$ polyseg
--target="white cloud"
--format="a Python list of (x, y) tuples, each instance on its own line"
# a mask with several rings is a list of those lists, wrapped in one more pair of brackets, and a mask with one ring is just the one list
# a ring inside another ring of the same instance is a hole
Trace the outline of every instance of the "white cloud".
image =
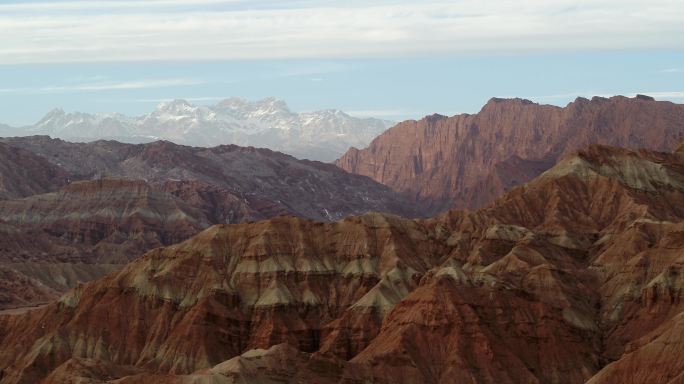
[(71, 1), (66, 1), (34, 2), (28, 1), (14, 2), (10, 1), (0, 4), (0, 11), (8, 12), (55, 11), (59, 10), (72, 11), (100, 10), (107, 9), (135, 9), (146, 8), (151, 9), (160, 7), (181, 6), (189, 6), (236, 3), (243, 3), (247, 0), (147, 0), (139, 1), (127, 0)]
[(669, 69), (664, 69), (660, 72), (663, 73), (680, 73), (684, 72), (684, 69), (680, 68), (667, 68)]
[(192, 79), (184, 79), (146, 79), (123, 81), (108, 81), (87, 83), (60, 85), (53, 85), (38, 87), (14, 88), (0, 88), (0, 93), (31, 94), (68, 93), (72, 92), (91, 92), (115, 90), (127, 90), (174, 87), (179, 86), (190, 86), (194, 85), (205, 84), (206, 82), (202, 80)]
[(138, 1), (101, 1), (16, 2), (0, 5), (0, 64), (148, 60), (175, 60), (384, 57), (406, 55), (506, 52), (663, 48), (684, 49), (684, 26), (680, 18), (684, 11), (684, 2), (672, 0), (652, 0), (647, 3), (639, 0), (482, 0), (380, 1), (372, 2), (346, 1), (327, 1), (320, 5), (300, 0), (274, 1), (166, 0)]

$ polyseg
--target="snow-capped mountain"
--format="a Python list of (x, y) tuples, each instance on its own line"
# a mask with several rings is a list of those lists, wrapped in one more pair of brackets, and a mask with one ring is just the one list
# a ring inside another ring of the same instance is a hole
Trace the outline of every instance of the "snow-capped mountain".
[(163, 139), (182, 144), (197, 146), (214, 146), (222, 144), (234, 144), (245, 146), (263, 147), (287, 153), (299, 158), (332, 162), (351, 147), (365, 147), (374, 138), (391, 126), (392, 122), (370, 118), (356, 118), (338, 110), (328, 110), (300, 113), (292, 112), (284, 101), (273, 98), (251, 101), (239, 98), (229, 98), (213, 106), (196, 106), (184, 100), (176, 100), (162, 103), (150, 114), (137, 117), (129, 117), (118, 113), (106, 114), (67, 113), (60, 109), (55, 109), (34, 125), (22, 128), (7, 128), (0, 131), (18, 135), (29, 135), (42, 134), (73, 141), (90, 141), (100, 139), (113, 139), (125, 142), (139, 143)]

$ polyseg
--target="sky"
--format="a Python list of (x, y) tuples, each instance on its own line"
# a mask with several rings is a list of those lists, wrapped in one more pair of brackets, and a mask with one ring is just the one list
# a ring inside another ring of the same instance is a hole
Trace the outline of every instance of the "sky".
[(399, 120), (437, 114), (476, 113), (490, 97), (521, 97), (542, 103), (564, 105), (577, 97), (647, 94), (658, 99), (684, 103), (684, 0), (493, 0), (419, 1), (385, 0), (375, 1), (339, 0), (183, 0), (19, 1), (0, 1), (0, 122), (15, 125), (33, 124), (52, 108), (86, 112), (119, 112), (135, 116), (152, 111), (162, 100), (185, 99), (196, 104), (211, 104), (231, 96), (259, 99), (272, 96), (285, 100), (294, 112), (333, 108), (357, 115)]

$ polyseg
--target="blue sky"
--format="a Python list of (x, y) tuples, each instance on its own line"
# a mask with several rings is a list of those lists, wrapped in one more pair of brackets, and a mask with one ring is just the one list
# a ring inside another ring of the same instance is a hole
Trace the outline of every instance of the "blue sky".
[(578, 96), (648, 93), (661, 100), (684, 101), (684, 2), (668, 0), (637, 1), (591, 0), (338, 1), (178, 0), (106, 0), (98, 1), (7, 1), (0, 3), (0, 122), (16, 125), (31, 124), (52, 108), (89, 112), (119, 112), (136, 115), (151, 111), (159, 101), (181, 97), (198, 104), (211, 104), (225, 97), (240, 96), (252, 99), (273, 96), (284, 99), (295, 112), (335, 107), (359, 115), (394, 119), (417, 118), (430, 113), (451, 114), (476, 111), (491, 97), (525, 97), (539, 102), (563, 105)]

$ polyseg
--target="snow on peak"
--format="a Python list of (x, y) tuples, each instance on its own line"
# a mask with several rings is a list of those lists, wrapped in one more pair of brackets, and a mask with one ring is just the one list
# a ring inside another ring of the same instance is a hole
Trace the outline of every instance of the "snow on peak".
[(257, 116), (281, 114), (282, 115), (288, 115), (292, 114), (285, 101), (271, 97), (255, 101), (249, 101), (245, 99), (234, 97), (232, 97), (217, 104), (213, 109), (221, 110), (229, 114), (236, 116)]
[(266, 98), (256, 102), (254, 104), (260, 107), (260, 109), (265, 109), (273, 111), (291, 112), (288, 106), (284, 100), (275, 98), (271, 96), (270, 98)]
[(61, 108), (55, 108), (46, 114), (46, 118), (48, 116), (63, 116), (66, 114), (65, 111)]
[(161, 113), (182, 114), (186, 114), (191, 113), (195, 111), (197, 107), (195, 107), (187, 101), (180, 99), (175, 100), (162, 102), (158, 105), (156, 111)]
[(313, 112), (293, 113), (284, 101), (273, 97), (254, 101), (233, 97), (222, 101), (213, 106), (198, 106), (182, 99), (162, 102), (149, 114), (138, 117), (129, 117), (119, 114), (101, 114), (67, 113), (60, 109), (56, 109), (47, 114), (40, 122), (29, 128), (36, 134), (45, 134), (65, 139), (76, 138), (106, 139), (113, 138), (122, 141), (138, 142), (147, 140), (151, 137), (168, 140), (181, 144), (200, 146), (213, 146), (223, 144), (233, 144), (268, 148), (308, 159), (331, 161), (343, 154), (349, 147), (364, 147), (379, 134), (389, 127), (388, 122), (375, 119), (361, 119), (350, 116), (339, 110), (332, 109)]
[(43, 125), (48, 124), (55, 121), (59, 119), (63, 119), (66, 114), (64, 110), (60, 108), (56, 108), (54, 109), (53, 109), (44, 116), (37, 124), (39, 125)]

